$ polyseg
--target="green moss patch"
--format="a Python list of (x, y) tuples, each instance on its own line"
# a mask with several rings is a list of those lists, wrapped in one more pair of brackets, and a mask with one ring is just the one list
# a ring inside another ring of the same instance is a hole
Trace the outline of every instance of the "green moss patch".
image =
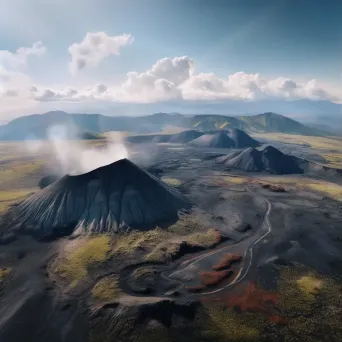
[(9, 267), (0, 267), (0, 283), (7, 278), (10, 273), (11, 273), (12, 269)]
[(78, 281), (87, 277), (89, 268), (94, 265), (105, 261), (109, 257), (109, 253), (111, 249), (111, 238), (107, 235), (101, 235), (99, 236), (87, 238), (74, 248), (67, 251), (65, 257), (60, 260), (55, 270), (60, 276), (67, 279), (72, 282), (72, 285), (77, 285)]
[(118, 276), (110, 276), (100, 280), (94, 287), (92, 290), (92, 298), (98, 301), (105, 302), (111, 301), (117, 299), (122, 293), (119, 287), (119, 283)]

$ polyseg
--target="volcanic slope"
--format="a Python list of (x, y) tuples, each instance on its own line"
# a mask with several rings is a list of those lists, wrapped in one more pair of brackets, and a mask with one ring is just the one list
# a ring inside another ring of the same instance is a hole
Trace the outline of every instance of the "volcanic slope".
[(205, 133), (194, 130), (186, 130), (188, 131), (183, 131), (179, 133), (175, 134), (172, 135), (169, 140), (170, 143), (187, 143), (193, 140), (198, 138), (204, 134)]
[(238, 129), (230, 129), (232, 130), (214, 131), (210, 131), (196, 139), (189, 142), (190, 145), (201, 147), (224, 148), (237, 148), (256, 147), (260, 145), (259, 142), (252, 138), (246, 133)]
[(193, 140), (189, 142), (190, 145), (198, 147), (217, 148), (231, 148), (235, 146), (235, 144), (233, 140), (223, 131), (212, 134), (205, 134), (196, 139)]
[(144, 230), (170, 223), (176, 219), (179, 210), (188, 208), (190, 206), (186, 199), (175, 189), (165, 184), (127, 159), (123, 159), (114, 163), (94, 170), (88, 173), (76, 176), (67, 175), (32, 196), (14, 209), (14, 227), (24, 229), (43, 236), (55, 236), (68, 235), (75, 231), (79, 233), (114, 232), (123, 227), (127, 227)]
[(265, 171), (274, 174), (300, 174), (305, 173), (301, 165), (306, 161), (296, 157), (284, 154), (282, 152), (271, 146), (266, 146), (262, 151), (252, 148), (248, 148), (240, 152), (234, 152), (225, 156), (220, 157), (216, 160), (220, 163), (224, 163), (228, 167), (240, 169), (250, 172), (256, 172)]
[(227, 131), (227, 135), (234, 141), (235, 147), (236, 148), (256, 147), (260, 146), (260, 143), (256, 140), (251, 137), (246, 133), (243, 131), (239, 129), (230, 129)]

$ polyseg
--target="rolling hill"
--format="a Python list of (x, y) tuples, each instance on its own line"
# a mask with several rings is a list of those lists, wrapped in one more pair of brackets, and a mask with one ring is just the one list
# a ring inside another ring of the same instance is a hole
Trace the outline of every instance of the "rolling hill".
[(42, 139), (49, 138), (49, 129), (54, 126), (65, 126), (72, 132), (77, 131), (76, 137), (90, 139), (100, 133), (111, 131), (150, 132), (155, 132), (162, 131), (164, 127), (169, 125), (187, 128), (198, 131), (230, 129), (234, 128), (249, 132), (271, 132), (306, 135), (329, 135), (323, 130), (306, 126), (296, 121), (281, 115), (273, 113), (267, 113), (250, 116), (235, 116), (237, 117), (218, 115), (196, 115), (192, 116), (175, 113), (170, 114), (164, 113), (158, 113), (150, 115), (134, 117), (128, 116), (106, 116), (98, 114), (68, 114), (62, 111), (55, 111), (42, 114), (37, 114), (20, 117), (12, 121), (5, 125), (0, 126), (0, 140), (4, 141), (9, 140)]
[(192, 118), (191, 125), (194, 128), (203, 130), (224, 129), (234, 127), (251, 133), (256, 132), (260, 133), (264, 132), (285, 133), (289, 134), (312, 135), (326, 135), (325, 131), (315, 128), (306, 126), (294, 120), (279, 114), (269, 112), (250, 116), (238, 116), (234, 117), (218, 115), (196, 115)]

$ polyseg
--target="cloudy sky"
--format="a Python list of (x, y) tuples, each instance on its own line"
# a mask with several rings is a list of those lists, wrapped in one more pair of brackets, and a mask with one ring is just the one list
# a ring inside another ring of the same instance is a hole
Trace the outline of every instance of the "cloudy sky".
[(16, 116), (56, 109), (94, 111), (115, 108), (115, 104), (145, 104), (221, 101), (257, 101), (263, 99), (285, 99), (290, 101), (298, 99), (325, 100), (340, 103), (342, 99), (341, 77), (342, 1), (335, 0), (0, 0), (0, 121), (5, 121)]

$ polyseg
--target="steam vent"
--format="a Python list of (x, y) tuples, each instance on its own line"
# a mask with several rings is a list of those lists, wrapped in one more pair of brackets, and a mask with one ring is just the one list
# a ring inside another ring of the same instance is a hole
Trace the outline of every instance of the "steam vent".
[(190, 204), (177, 190), (165, 184), (127, 159), (123, 159), (109, 165), (101, 167), (85, 174), (74, 176), (67, 175), (32, 196), (18, 206), (15, 213), (16, 218), (15, 227), (27, 230), (42, 236), (60, 236), (70, 234), (76, 231), (78, 233), (115, 232), (124, 226), (136, 229), (146, 230), (176, 220), (179, 210), (189, 208)]

